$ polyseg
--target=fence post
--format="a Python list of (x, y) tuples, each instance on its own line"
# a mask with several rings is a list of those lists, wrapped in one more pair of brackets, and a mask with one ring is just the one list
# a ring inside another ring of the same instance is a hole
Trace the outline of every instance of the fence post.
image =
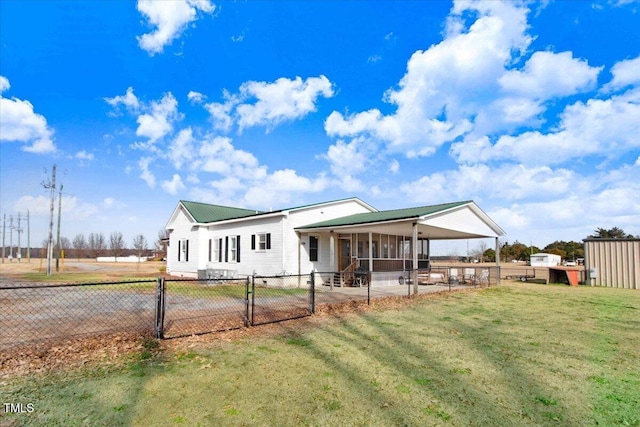
[(244, 323), (244, 327), (248, 327), (249, 325), (249, 297), (250, 291), (249, 284), (251, 279), (252, 282), (253, 275), (249, 276), (247, 276), (245, 283), (245, 306)]
[(250, 309), (251, 313), (251, 319), (250, 324), (252, 327), (255, 323), (255, 274), (249, 277), (251, 277), (251, 291), (250, 289), (251, 295), (251, 305)]
[(310, 296), (309, 294), (310, 300), (310, 310), (312, 314), (315, 314), (315, 274), (313, 270), (310, 275)]
[(156, 295), (155, 318), (155, 338), (160, 339), (164, 339), (164, 327), (165, 305), (165, 292), (166, 294), (165, 280), (162, 276), (157, 278)]

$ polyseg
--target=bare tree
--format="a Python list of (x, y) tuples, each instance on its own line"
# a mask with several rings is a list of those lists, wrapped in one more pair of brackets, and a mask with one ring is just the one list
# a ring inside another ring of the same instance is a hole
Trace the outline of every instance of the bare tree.
[(476, 249), (472, 250), (470, 254), (471, 258), (478, 260), (480, 262), (484, 262), (485, 258), (484, 254), (488, 248), (487, 243), (483, 241), (480, 241), (477, 246)]
[(84, 234), (77, 234), (73, 240), (72, 244), (76, 252), (76, 256), (78, 260), (79, 260), (84, 251), (87, 247), (87, 242), (85, 238)]
[(160, 229), (158, 233), (157, 239), (154, 245), (157, 252), (159, 258), (166, 258), (167, 247), (169, 236), (168, 230), (164, 229)]
[(117, 263), (117, 258), (121, 253), (124, 248), (125, 250), (125, 245), (122, 233), (118, 232), (114, 232), (110, 234), (109, 246)]
[(146, 239), (142, 234), (135, 236), (133, 240), (133, 247), (137, 254), (139, 260), (143, 252), (147, 250), (147, 241)]
[[(60, 249), (66, 254), (68, 251), (72, 246), (71, 242), (68, 238), (64, 237), (61, 237), (60, 240)], [(62, 259), (62, 253), (60, 256), (61, 256)]]
[(101, 233), (90, 233), (87, 244), (90, 251), (91, 257), (96, 258), (101, 255), (106, 248), (106, 243), (104, 235)]

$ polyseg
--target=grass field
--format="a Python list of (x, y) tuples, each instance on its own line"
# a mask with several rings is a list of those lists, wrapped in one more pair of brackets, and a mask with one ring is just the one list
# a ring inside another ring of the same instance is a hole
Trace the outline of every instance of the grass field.
[(145, 342), (136, 356), (114, 367), (99, 366), (3, 380), (0, 385), (2, 403), (31, 404), (32, 411), (21, 414), (9, 413), (0, 406), (0, 425), (210, 425), (239, 426), (360, 425), (364, 426), (415, 425), (481, 425), (485, 426), (548, 425), (576, 426), (603, 425), (640, 426), (640, 292), (629, 290), (525, 284), (508, 284), (500, 287), (441, 295), (334, 316), (321, 316), (277, 324), (229, 340), (212, 337), (203, 341)]

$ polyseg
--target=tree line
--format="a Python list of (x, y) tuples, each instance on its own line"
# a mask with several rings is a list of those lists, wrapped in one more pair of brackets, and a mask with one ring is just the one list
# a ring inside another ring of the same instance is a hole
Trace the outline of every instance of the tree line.
[[(71, 240), (65, 237), (60, 237), (59, 249), (64, 252), (64, 258), (96, 258), (102, 256), (111, 256), (116, 258), (125, 256), (134, 255), (139, 257), (144, 256), (149, 256), (154, 252), (155, 256), (162, 259), (166, 257), (166, 238), (169, 236), (163, 228), (158, 233), (156, 240), (153, 243), (153, 248), (149, 248), (148, 242), (145, 236), (141, 234), (135, 236), (132, 241), (130, 246), (127, 245), (121, 232), (114, 231), (107, 237), (102, 233), (90, 233), (87, 235), (79, 233)], [(61, 256), (57, 251), (59, 246), (54, 241), (54, 256)], [(44, 240), (42, 244), (43, 249), (48, 246), (48, 241)]]
[[(543, 248), (539, 248), (533, 245), (529, 246), (517, 241), (511, 244), (507, 242), (503, 243), (500, 248), (500, 257), (502, 261), (509, 262), (513, 260), (520, 261), (529, 261), (531, 255), (537, 253), (547, 253), (559, 255), (564, 260), (570, 260), (574, 261), (579, 258), (584, 258), (584, 246), (582, 242), (569, 241), (569, 242), (559, 240), (551, 243)], [(640, 236), (634, 236), (625, 232), (616, 226), (610, 229), (597, 228), (594, 233), (586, 237), (586, 239), (613, 238), (640, 238)], [(495, 261), (495, 249), (488, 249), (483, 252), (483, 258), (489, 262)]]

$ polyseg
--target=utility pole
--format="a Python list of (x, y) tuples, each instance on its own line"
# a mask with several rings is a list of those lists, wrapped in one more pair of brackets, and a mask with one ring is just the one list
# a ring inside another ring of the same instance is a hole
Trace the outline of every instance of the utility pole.
[(10, 230), (10, 238), (9, 257), (11, 263), (13, 260), (13, 242), (12, 238), (13, 234), (13, 217), (14, 216), (10, 215), (10, 222), (9, 226)]
[(27, 211), (27, 255), (28, 263), (30, 263), (30, 213), (28, 209)]
[(6, 262), (5, 261), (5, 235), (6, 229), (5, 231), (6, 221), (6, 214), (3, 214), (3, 221), (2, 240), (2, 263)]
[(18, 234), (18, 252), (17, 254), (18, 262), (21, 262), (22, 254), (21, 249), (22, 251), (21, 244), (21, 234), (23, 230), (22, 231), (21, 224), (21, 219), (20, 212), (18, 212), (18, 218), (17, 220), (18, 224), (16, 230)]
[(62, 195), (63, 185), (61, 184), (59, 192), (59, 201), (58, 212), (57, 235), (57, 242), (56, 247), (57, 245), (56, 267), (56, 272), (60, 271), (59, 270), (59, 264), (61, 248), (60, 241), (60, 237), (61, 215), (61, 209)]
[(45, 189), (49, 189), (51, 194), (50, 211), (49, 234), (47, 249), (47, 276), (50, 276), (52, 273), (51, 269), (53, 246), (53, 222), (54, 212), (55, 190), (56, 166), (54, 163), (52, 170), (52, 177), (51, 181), (43, 181), (42, 185)]

